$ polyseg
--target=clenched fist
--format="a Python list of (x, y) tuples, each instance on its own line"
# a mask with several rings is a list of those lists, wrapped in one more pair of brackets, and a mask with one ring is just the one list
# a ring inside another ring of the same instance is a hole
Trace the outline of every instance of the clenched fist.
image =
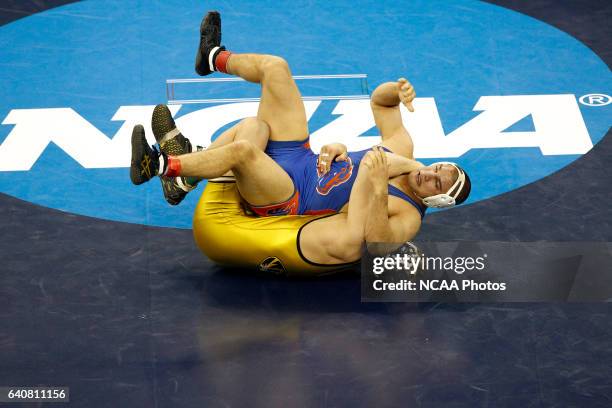
[(412, 103), (416, 96), (416, 93), (411, 83), (404, 78), (400, 78), (398, 81), (398, 93), (401, 103), (405, 105), (410, 112), (414, 112), (414, 108)]

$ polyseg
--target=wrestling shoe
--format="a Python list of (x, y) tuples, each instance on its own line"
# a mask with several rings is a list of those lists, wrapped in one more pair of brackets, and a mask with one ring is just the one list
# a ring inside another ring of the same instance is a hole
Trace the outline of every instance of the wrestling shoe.
[(159, 153), (151, 148), (147, 142), (144, 129), (142, 125), (136, 125), (133, 130), (131, 141), (132, 151), (130, 171), (130, 178), (134, 185), (139, 185), (148, 181), (158, 174), (159, 166)]
[(176, 156), (192, 152), (192, 146), (189, 140), (183, 136), (176, 126), (171, 113), (167, 106), (162, 104), (160, 104), (154, 107), (151, 121), (151, 125), (155, 139), (159, 145), (162, 152), (168, 155)]
[[(166, 105), (160, 104), (154, 108), (151, 125), (156, 140), (160, 147), (161, 152), (167, 155), (177, 156), (192, 152), (192, 146), (189, 140), (180, 133), (176, 126), (171, 113)], [(193, 190), (196, 187), (189, 185), (184, 177), (171, 177), (161, 176), (160, 179), (165, 199), (171, 205), (178, 205), (185, 197), (189, 191)]]
[(221, 46), (221, 20), (220, 15), (217, 11), (212, 11), (207, 13), (201, 23), (200, 30), (200, 43), (196, 53), (195, 70), (200, 76), (210, 75), (215, 70), (214, 63), (215, 59), (220, 52), (226, 50), (225, 46)]
[(196, 188), (185, 183), (185, 179), (182, 177), (172, 177), (160, 176), (160, 179), (165, 199), (171, 205), (177, 205), (184, 199), (188, 192)]

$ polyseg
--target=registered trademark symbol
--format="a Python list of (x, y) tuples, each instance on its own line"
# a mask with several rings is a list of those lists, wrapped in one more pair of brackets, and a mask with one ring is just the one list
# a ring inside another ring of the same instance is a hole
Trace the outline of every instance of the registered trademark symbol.
[(609, 95), (603, 94), (588, 94), (579, 98), (579, 102), (584, 105), (589, 106), (604, 106), (612, 103), (612, 99)]

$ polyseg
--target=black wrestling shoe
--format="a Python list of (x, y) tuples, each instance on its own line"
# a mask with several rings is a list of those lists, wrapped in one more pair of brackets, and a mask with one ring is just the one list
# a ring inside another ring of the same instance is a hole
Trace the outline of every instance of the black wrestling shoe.
[(155, 107), (152, 115), (151, 126), (156, 140), (159, 145), (162, 152), (168, 155), (176, 156), (192, 152), (192, 146), (189, 140), (181, 134), (179, 130), (177, 129), (171, 113), (167, 106), (162, 104), (160, 104)]
[(171, 205), (177, 205), (184, 199), (188, 192), (196, 188), (185, 183), (185, 177), (172, 177), (160, 176), (160, 179), (165, 199)]
[(147, 142), (144, 129), (142, 125), (136, 125), (133, 130), (131, 141), (132, 151), (130, 173), (131, 180), (135, 185), (139, 185), (148, 181), (158, 174), (159, 164), (159, 153), (151, 148)]
[(225, 46), (221, 46), (221, 20), (220, 15), (217, 11), (212, 11), (207, 13), (201, 23), (200, 30), (200, 43), (196, 53), (195, 70), (200, 76), (210, 75), (214, 71), (214, 60), (220, 52), (226, 50)]
[[(192, 146), (189, 140), (180, 133), (175, 124), (170, 111), (166, 105), (160, 104), (154, 108), (152, 116), (151, 126), (156, 140), (159, 145), (162, 152), (167, 155), (177, 156), (192, 152)], [(188, 192), (196, 187), (189, 185), (184, 177), (169, 177), (161, 176), (160, 179), (166, 201), (171, 205), (177, 205), (184, 199)]]

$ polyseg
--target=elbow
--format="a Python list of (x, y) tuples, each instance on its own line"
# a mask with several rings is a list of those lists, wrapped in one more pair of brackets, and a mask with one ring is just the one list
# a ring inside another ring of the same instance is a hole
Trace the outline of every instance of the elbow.
[(370, 106), (372, 111), (375, 112), (378, 110), (383, 109), (389, 107), (383, 104), (382, 103), (381, 98), (374, 94), (373, 94), (370, 100)]

